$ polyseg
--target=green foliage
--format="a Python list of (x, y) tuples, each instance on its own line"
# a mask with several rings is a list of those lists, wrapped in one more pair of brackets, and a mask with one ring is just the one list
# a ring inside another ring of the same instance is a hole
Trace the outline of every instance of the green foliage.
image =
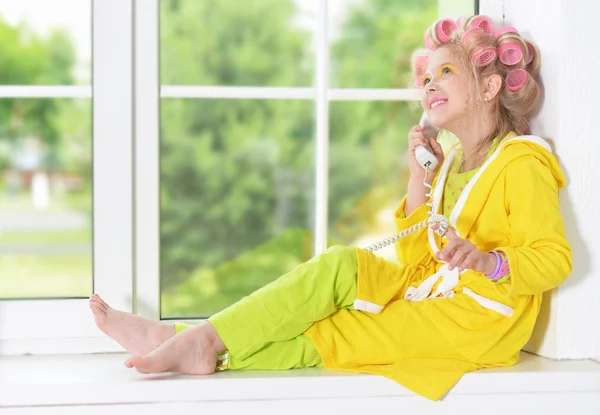
[[(289, 226), (309, 228), (307, 198), (312, 197), (312, 134), (303, 130), (302, 124), (311, 125), (309, 111), (311, 103), (282, 101), (276, 103), (236, 101), (207, 101), (165, 100), (162, 105), (161, 176), (161, 273), (164, 286), (184, 280), (198, 266), (213, 267), (231, 259), (251, 248), (268, 241)], [(211, 131), (210, 124), (220, 120), (220, 125)], [(176, 128), (188, 125), (186, 130), (176, 133)], [(176, 122), (182, 123), (172, 130), (168, 129)], [(239, 121), (239, 117), (248, 117), (248, 121)], [(275, 120), (286, 120), (282, 126)]]
[(25, 24), (14, 26), (9, 25), (0, 17), (0, 69), (0, 84), (7, 85), (68, 85), (74, 82), (72, 71), (75, 60), (75, 52), (72, 40), (64, 30), (58, 28), (51, 31), (46, 39), (41, 38)]
[(289, 0), (252, 0), (243, 5), (240, 1), (206, 0), (199, 1), (179, 0), (161, 0), (161, 83), (168, 84), (263, 86), (307, 86), (312, 83), (313, 61), (307, 40), (310, 34), (293, 23), (295, 4)]
[(312, 234), (302, 229), (289, 229), (287, 232), (248, 252), (242, 254), (231, 261), (214, 268), (199, 267), (182, 283), (175, 289), (162, 295), (162, 308), (170, 315), (175, 315), (181, 317), (209, 316), (213, 313), (230, 305), (233, 299), (237, 300), (253, 292), (291, 270), (300, 263), (310, 258), (312, 250)]
[[(3, 153), (0, 157), (0, 213), (16, 212), (20, 215), (37, 215), (25, 190), (21, 195), (5, 197), (4, 172), (15, 163), (12, 151), (18, 140), (24, 138), (36, 140), (45, 150), (44, 167), (51, 170), (60, 170), (87, 184), (91, 184), (91, 99), (78, 100), (45, 98), (2, 98), (0, 102), (0, 144)], [(91, 225), (81, 229), (49, 232), (32, 230), (28, 232), (4, 230), (0, 238), (0, 245), (5, 250), (0, 257), (0, 296), (4, 298), (79, 297), (88, 295), (92, 292), (93, 275)], [(74, 83), (73, 69), (75, 62), (75, 50), (72, 41), (66, 32), (59, 29), (49, 32), (47, 36), (41, 37), (24, 24), (11, 26), (0, 18), (0, 85), (70, 85)], [(69, 212), (77, 210), (89, 215), (91, 211), (91, 187), (78, 194), (53, 195), (48, 212)], [(89, 246), (89, 252), (50, 254), (29, 253), (19, 247), (24, 245), (43, 248), (51, 246), (58, 251), (63, 244), (68, 252), (73, 245)]]
[[(314, 178), (313, 105), (310, 101), (204, 100), (169, 100), (163, 100), (161, 111), (161, 280), (164, 289), (187, 279), (199, 267), (215, 267), (269, 240), (291, 226), (311, 229), (310, 214)], [(161, 74), (163, 84), (292, 86), (310, 84), (312, 70), (306, 41), (308, 34), (302, 29), (293, 26), (294, 6), (292, 2), (276, 0), (252, 1), (252, 7), (240, 7), (236, 1), (161, 1)]]
[[(161, 265), (162, 311), (165, 316), (209, 315), (231, 304), (312, 256), (311, 231), (313, 223), (315, 153), (313, 103), (309, 101), (266, 100), (209, 100), (163, 99), (161, 106)], [(308, 86), (312, 83), (314, 58), (310, 34), (294, 23), (295, 5), (292, 0), (254, 0), (245, 7), (234, 1), (161, 1), (161, 82), (168, 85)], [(404, 189), (401, 178), (407, 130), (419, 117), (418, 104), (402, 102), (364, 102), (331, 103), (330, 128), (329, 214), (330, 234), (339, 242), (349, 243), (367, 229), (371, 218), (381, 206), (400, 197)], [(436, 18), (436, 1), (367, 1), (355, 7), (347, 17), (332, 51), (332, 86), (371, 88), (404, 88), (410, 86), (410, 55), (422, 42), (423, 30)]]
[(331, 58), (335, 71), (331, 80), (331, 87), (356, 88), (406, 88), (411, 86), (412, 77), (411, 64), (411, 56), (415, 49), (423, 46), (423, 35), (425, 30), (437, 17), (437, 0), (368, 0), (353, 5), (346, 20), (342, 24), (340, 37), (331, 47)]
[(3, 299), (12, 298), (84, 297), (90, 295), (93, 289), (93, 280), (91, 276), (93, 272), (92, 254), (45, 255), (41, 254), (9, 255), (4, 254), (0, 258), (0, 294)]
[[(75, 60), (75, 53), (72, 41), (66, 32), (59, 29), (52, 31), (45, 40), (37, 35), (25, 25), (12, 26), (0, 19), (0, 85), (68, 85), (74, 83), (72, 71)], [(4, 140), (34, 136), (47, 145), (49, 152), (49, 164), (55, 164), (60, 150), (63, 133), (59, 125), (63, 111), (67, 110), (63, 100), (53, 99), (9, 99), (0, 99), (0, 138)], [(89, 142), (89, 131), (87, 137)]]

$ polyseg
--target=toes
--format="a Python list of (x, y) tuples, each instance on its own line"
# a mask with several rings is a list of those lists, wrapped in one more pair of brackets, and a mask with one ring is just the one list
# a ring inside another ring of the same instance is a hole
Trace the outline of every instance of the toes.
[(90, 307), (95, 306), (101, 307), (106, 310), (106, 309), (110, 307), (102, 300), (98, 294), (93, 294), (89, 299), (89, 301)]
[(90, 301), (90, 305), (89, 303), (90, 308), (94, 309), (95, 308), (99, 309), (103, 311), (106, 311), (108, 307), (106, 307), (106, 305), (100, 302), (96, 301)]
[(165, 372), (166, 370), (158, 364), (157, 359), (151, 357), (145, 356), (139, 357), (132, 357), (125, 362), (125, 366), (129, 368), (135, 368), (139, 372), (144, 374)]
[(138, 356), (134, 356), (129, 358), (125, 361), (125, 366), (131, 368), (135, 367), (143, 362), (143, 357)]
[(94, 310), (99, 310), (103, 312), (105, 315), (106, 309), (102, 304), (96, 303), (91, 303), (90, 306), (91, 309)]
[(106, 316), (106, 311), (102, 306), (95, 304), (91, 304), (90, 307), (95, 317), (98, 318), (104, 319)]
[(100, 303), (98, 302), (102, 301), (100, 297), (96, 294), (93, 294), (93, 295), (89, 297), (89, 300), (90, 304), (95, 303)]

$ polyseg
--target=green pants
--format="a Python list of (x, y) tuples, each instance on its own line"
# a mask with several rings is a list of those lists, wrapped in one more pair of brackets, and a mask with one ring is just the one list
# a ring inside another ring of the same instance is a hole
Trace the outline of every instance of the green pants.
[[(357, 278), (357, 263), (355, 247), (333, 246), (324, 253), (315, 257), (269, 284), (208, 319), (214, 327), (228, 349), (228, 369), (283, 370), (323, 365), (321, 359), (311, 340), (303, 333), (315, 322), (324, 319), (340, 308), (352, 308), (356, 296)], [(177, 322), (176, 327), (177, 332), (184, 330), (189, 326)]]

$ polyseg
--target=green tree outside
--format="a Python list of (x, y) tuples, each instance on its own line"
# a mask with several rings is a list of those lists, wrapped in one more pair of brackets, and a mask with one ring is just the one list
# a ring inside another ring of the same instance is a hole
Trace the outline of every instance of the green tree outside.
[[(161, 105), (161, 309), (163, 317), (207, 316), (227, 306), (312, 257), (315, 154), (313, 103), (309, 101), (163, 99)], [(256, 0), (243, 9), (234, 1), (161, 1), (161, 84), (245, 85), (252, 86), (312, 86), (314, 59), (310, 45), (310, 33), (293, 24), (296, 9), (294, 1)], [(408, 130), (420, 116), (419, 104), (403, 102), (364, 102), (331, 103), (329, 216), (331, 243), (350, 243), (369, 229), (370, 221), (381, 208), (399, 199), (404, 191), (404, 156)], [(399, 88), (411, 87), (411, 52), (421, 44), (424, 30), (437, 16), (437, 1), (392, 1), (370, 0), (354, 6), (342, 26), (339, 39), (332, 45), (332, 87)]]
[[(0, 298), (57, 297), (90, 295), (92, 286), (91, 223), (91, 159), (92, 155), (91, 126), (91, 103), (89, 99), (19, 98), (2, 98), (0, 102), (0, 213), (21, 216), (21, 223), (40, 214), (32, 207), (29, 194), (27, 172), (20, 172), (15, 154), (25, 140), (41, 148), (42, 159), (36, 168), (44, 171), (50, 176), (55, 175), (68, 176), (72, 183), (77, 183), (77, 190), (52, 194), (52, 202), (47, 211), (49, 215), (73, 212), (88, 219), (80, 230), (38, 230), (33, 227), (23, 230), (0, 229)], [(0, 18), (0, 85), (72, 85), (75, 81), (73, 73), (76, 57), (73, 41), (67, 32), (59, 28), (42, 37), (35, 33), (25, 22), (15, 26), (10, 25)], [(57, 248), (66, 245), (88, 246), (90, 252), (64, 253), (56, 254)], [(16, 175), (21, 177), (18, 189), (13, 189)]]

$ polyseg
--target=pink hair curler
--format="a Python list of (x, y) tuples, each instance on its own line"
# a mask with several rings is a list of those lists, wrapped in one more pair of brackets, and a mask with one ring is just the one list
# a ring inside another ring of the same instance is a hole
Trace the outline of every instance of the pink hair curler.
[(462, 16), (458, 18), (456, 22), (457, 26), (460, 27), (464, 19), (464, 16)]
[(533, 45), (527, 42), (526, 43), (527, 47), (528, 51), (527, 49), (526, 65), (529, 65), (533, 59), (535, 52)]
[(521, 61), (523, 57), (523, 50), (521, 46), (515, 43), (508, 43), (506, 44), (502, 44), (498, 49), (498, 56), (501, 62), (506, 65), (509, 66), (515, 65)]
[(494, 39), (497, 40), (502, 34), (511, 32), (514, 33), (519, 34), (518, 30), (515, 28), (511, 26), (506, 26), (500, 29), (499, 29), (495, 32)]
[(487, 17), (482, 16), (477, 18), (473, 21), (471, 25), (473, 28), (478, 27), (484, 30), (486, 34), (490, 35), (488, 36), (493, 36), (495, 31), (494, 25), (491, 19)]
[(506, 78), (505, 82), (508, 89), (513, 92), (520, 90), (526, 83), (528, 79), (529, 75), (526, 70), (520, 68), (509, 73)]
[(443, 43), (448, 42), (452, 33), (457, 29), (457, 24), (451, 19), (443, 19), (437, 23), (436, 28), (436, 33), (439, 40)]
[(493, 48), (486, 48), (475, 53), (472, 58), (472, 63), (478, 67), (482, 67), (491, 64), (495, 60), (497, 56), (497, 51)]
[(461, 36), (460, 41), (463, 45), (464, 46), (474, 37), (483, 33), (484, 33), (483, 29), (476, 27), (478, 28), (471, 28), (464, 32)]
[(432, 44), (430, 39), (426, 32), (426, 34), (424, 36), (424, 43), (427, 48), (428, 49), (432, 51), (436, 50), (438, 48)]
[(424, 75), (426, 72), (428, 64), (428, 56), (424, 55), (415, 55), (413, 61), (414, 85), (416, 87), (423, 87)]

